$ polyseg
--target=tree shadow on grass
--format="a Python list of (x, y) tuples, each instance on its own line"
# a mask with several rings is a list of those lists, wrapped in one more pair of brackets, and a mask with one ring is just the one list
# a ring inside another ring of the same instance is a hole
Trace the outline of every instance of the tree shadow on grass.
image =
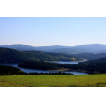
[(80, 86), (74, 85), (70, 85), (67, 87), (78, 87)]
[(106, 82), (100, 82), (95, 85), (98, 87), (106, 87)]

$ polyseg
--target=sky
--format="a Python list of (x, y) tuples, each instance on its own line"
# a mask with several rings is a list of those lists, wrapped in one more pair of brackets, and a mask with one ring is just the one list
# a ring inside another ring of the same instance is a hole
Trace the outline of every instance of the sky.
[(73, 46), (77, 45), (94, 44), (105, 44), (106, 46), (106, 17), (0, 17), (0, 45), (7, 45), (18, 44), (22, 44), (36, 46), (45, 46), (56, 45)]

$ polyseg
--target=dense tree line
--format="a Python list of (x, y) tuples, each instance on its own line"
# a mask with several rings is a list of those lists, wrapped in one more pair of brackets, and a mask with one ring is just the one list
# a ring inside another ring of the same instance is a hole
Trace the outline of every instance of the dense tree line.
[(23, 62), (18, 64), (18, 67), (28, 68), (32, 69), (36, 69), (47, 70), (57, 70), (62, 68), (63, 67), (59, 67), (58, 64), (46, 62), (38, 61), (25, 61)]
[[(102, 74), (106, 73), (106, 59), (103, 58), (103, 59), (103, 62), (102, 63), (98, 62), (100, 61), (102, 61), (102, 60), (102, 59), (98, 60), (97, 59), (98, 63), (97, 61), (96, 63), (93, 61), (85, 62), (78, 64), (60, 64), (52, 63), (37, 61), (25, 61), (19, 64), (18, 66), (21, 67), (35, 69), (50, 70), (57, 70), (67, 68), (71, 70), (82, 71), (84, 71), (90, 74)], [(68, 75), (65, 73), (60, 73), (62, 72), (56, 73), (26, 73), (22, 71), (18, 68), (10, 66), (8, 66), (0, 65), (0, 75)]]
[(52, 63), (37, 61), (25, 61), (21, 63), (17, 66), (25, 68), (37, 69), (48, 70), (56, 70), (63, 69), (67, 68), (71, 70), (82, 71), (84, 71), (90, 74), (91, 74), (98, 73), (96, 74), (102, 73), (106, 73), (106, 62), (100, 63), (93, 63), (95, 64), (84, 62), (80, 64), (60, 64)]
[(4, 63), (9, 62), (7, 63), (12, 62), (21, 62), (27, 60), (42, 61), (76, 61), (74, 60), (78, 61), (76, 60), (82, 60), (74, 56), (69, 55), (62, 53), (49, 53), (38, 51), (21, 51), (13, 49), (5, 48), (0, 48), (0, 63)]
[[(84, 64), (88, 63), (92, 64), (99, 63), (106, 63), (106, 58), (101, 58), (99, 59), (86, 61)], [(81, 62), (80, 64), (82, 64)]]
[(26, 73), (22, 71), (18, 68), (10, 66), (0, 65), (0, 75), (22, 75), (26, 74)]
[(18, 68), (10, 66), (0, 65), (0, 75), (74, 75), (70, 73), (64, 73), (60, 72), (50, 73), (51, 72), (47, 73), (41, 73), (43, 72), (39, 73), (36, 72), (32, 73), (27, 73), (23, 71)]
[[(82, 71), (84, 71), (92, 74), (93, 73), (106, 73), (106, 58), (102, 58), (97, 60), (92, 60), (85, 62), (83, 62), (79, 64), (59, 64), (44, 62), (42, 61), (65, 61), (80, 60), (80, 59), (73, 56), (61, 53), (47, 53), (39, 51), (20, 51), (12, 49), (4, 48), (0, 48), (0, 62), (22, 62), (22, 63), (19, 64), (20, 67), (29, 68), (37, 69), (48, 70), (57, 70), (67, 68), (71, 70)], [(15, 68), (14, 69), (8, 66), (8, 70), (7, 67), (3, 69), (3, 66), (2, 68), (1, 66), (2, 70), (6, 70), (4, 72), (0, 70), (1, 74), (8, 74), (10, 73), (11, 75), (18, 74), (27, 74), (22, 72), (22, 71)], [(21, 61), (25, 61), (23, 62)]]
[(72, 54), (70, 55), (74, 56), (85, 59), (90, 60), (98, 59), (106, 57), (106, 53), (96, 53), (98, 54), (90, 53), (81, 53), (77, 54)]
[(41, 73), (43, 72), (39, 73), (35, 72), (33, 73), (29, 73), (26, 75), (75, 75), (70, 73), (65, 73), (60, 71), (59, 72), (51, 73), (52, 72), (46, 73)]

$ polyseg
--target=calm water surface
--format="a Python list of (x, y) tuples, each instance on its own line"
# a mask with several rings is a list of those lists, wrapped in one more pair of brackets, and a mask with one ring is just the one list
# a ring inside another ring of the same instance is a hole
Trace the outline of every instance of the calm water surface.
[[(58, 71), (52, 71), (40, 70), (32, 69), (22, 68), (18, 67), (18, 63), (4, 63), (0, 65), (2, 65), (11, 66), (16, 67), (22, 70), (27, 73), (32, 72), (42, 73), (40, 72), (44, 73), (50, 73), (48, 72), (54, 73)], [(72, 70), (74, 71), (69, 70), (68, 71), (64, 71), (64, 73), (70, 73), (76, 75), (89, 75), (87, 73), (83, 72), (79, 72)], [(65, 64), (78, 64), (78, 62), (52, 62), (52, 63)]]
[(49, 63), (53, 63), (64, 64), (78, 64), (78, 62), (51, 62)]

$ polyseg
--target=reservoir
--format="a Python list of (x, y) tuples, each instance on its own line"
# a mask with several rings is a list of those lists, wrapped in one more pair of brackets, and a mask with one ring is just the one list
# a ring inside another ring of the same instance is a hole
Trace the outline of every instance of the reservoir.
[(78, 64), (78, 62), (65, 62), (61, 61), (63, 62), (51, 62), (49, 63), (53, 63), (64, 64)]
[[(40, 72), (44, 73), (48, 73), (51, 72), (49, 73), (59, 72), (57, 71), (50, 71), (42, 70), (30, 69), (18, 67), (18, 63), (1, 63), (1, 65), (11, 66), (16, 67), (22, 70), (27, 73), (33, 72), (42, 73)], [(63, 73), (70, 73), (76, 75), (89, 75), (87, 73), (83, 72), (79, 72), (72, 70), (74, 71), (71, 70), (67, 70), (69, 71), (63, 71)], [(65, 64), (78, 64), (77, 60), (76, 62), (65, 62), (61, 61), (63, 62), (50, 62), (52, 63)]]

